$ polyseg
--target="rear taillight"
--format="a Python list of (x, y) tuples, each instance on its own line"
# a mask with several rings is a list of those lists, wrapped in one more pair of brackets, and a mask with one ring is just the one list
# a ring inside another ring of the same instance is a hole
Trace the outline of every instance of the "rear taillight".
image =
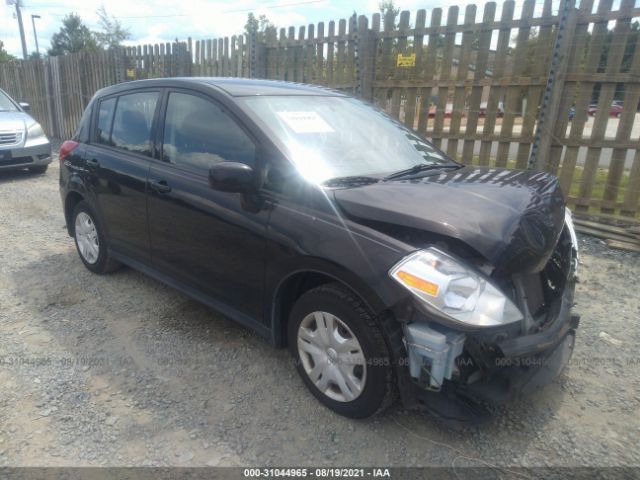
[(59, 160), (61, 164), (67, 156), (79, 145), (79, 143), (73, 140), (68, 140), (64, 142), (63, 142), (60, 148), (59, 153)]

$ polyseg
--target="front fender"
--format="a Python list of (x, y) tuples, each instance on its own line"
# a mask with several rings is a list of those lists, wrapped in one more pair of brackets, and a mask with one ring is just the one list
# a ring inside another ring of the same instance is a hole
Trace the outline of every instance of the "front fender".
[(320, 274), (344, 285), (356, 293), (373, 313), (378, 315), (392, 307), (406, 298), (408, 294), (405, 290), (398, 287), (389, 279), (387, 286), (383, 291), (378, 291), (366, 282), (362, 280), (360, 276), (341, 265), (321, 258), (309, 256), (302, 256), (288, 259), (286, 266), (281, 264), (279, 270), (281, 274), (279, 280), (271, 282), (271, 288), (267, 288), (265, 297), (268, 308), (265, 314), (273, 333), (273, 342), (277, 345), (284, 345), (286, 333), (284, 328), (288, 319), (280, 309), (282, 297), (290, 281), (299, 275), (310, 274)]

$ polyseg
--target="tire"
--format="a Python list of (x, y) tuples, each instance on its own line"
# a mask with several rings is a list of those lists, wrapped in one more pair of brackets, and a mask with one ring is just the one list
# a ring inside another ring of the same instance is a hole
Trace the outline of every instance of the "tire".
[[(288, 344), (299, 374), (308, 388), (319, 401), (338, 414), (351, 418), (364, 418), (380, 413), (392, 404), (397, 396), (395, 372), (389, 348), (376, 318), (357, 295), (339, 283), (330, 283), (314, 288), (301, 296), (292, 309), (288, 324)], [(327, 325), (331, 323), (337, 327), (328, 342), (320, 340), (318, 344), (313, 343), (322, 337), (320, 324)], [(309, 347), (313, 349), (313, 354), (308, 352)], [(319, 371), (324, 372), (318, 376)]]
[[(77, 251), (81, 260), (87, 269), (94, 273), (101, 274), (115, 271), (123, 265), (109, 257), (107, 243), (99, 223), (96, 220), (96, 215), (86, 201), (80, 201), (75, 207), (72, 216), (72, 223), (73, 235)], [(75, 231), (81, 224), (86, 228), (92, 228), (96, 231), (92, 234), (88, 231), (81, 233)], [(87, 242), (96, 248), (90, 250), (91, 254), (87, 253)]]
[(37, 165), (28, 167), (28, 171), (31, 173), (36, 174), (43, 174), (47, 171), (48, 167), (48, 163), (47, 165)]

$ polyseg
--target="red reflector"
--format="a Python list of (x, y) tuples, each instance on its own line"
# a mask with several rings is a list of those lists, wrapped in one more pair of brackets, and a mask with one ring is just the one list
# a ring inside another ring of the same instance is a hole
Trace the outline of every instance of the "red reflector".
[(71, 140), (66, 140), (68, 141), (63, 142), (60, 148), (59, 153), (59, 160), (61, 164), (67, 156), (79, 145), (79, 143), (75, 141)]

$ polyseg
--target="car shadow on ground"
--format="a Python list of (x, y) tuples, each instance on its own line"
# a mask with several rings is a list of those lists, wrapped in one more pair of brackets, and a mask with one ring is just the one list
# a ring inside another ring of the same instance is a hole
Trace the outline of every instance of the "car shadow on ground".
[[(165, 462), (169, 451), (174, 451), (177, 445), (194, 453), (193, 465), (208, 455), (203, 445), (221, 442), (228, 464), (269, 460), (301, 464), (350, 460), (348, 464), (435, 465), (479, 466), (492, 461), (485, 453), (486, 446), (513, 456), (529, 450), (564, 399), (562, 378), (545, 390), (509, 406), (496, 409), (496, 416), (486, 424), (462, 431), (454, 430), (426, 413), (405, 410), (398, 404), (377, 418), (360, 421), (345, 419), (322, 407), (305, 388), (287, 351), (274, 349), (258, 335), (171, 288), (127, 267), (110, 275), (94, 275), (84, 268), (72, 245), (63, 252), (41, 257), (12, 271), (14, 297), (20, 299), (21, 328), (49, 340), (42, 344), (26, 342), (15, 347), (20, 354), (65, 359), (36, 373), (47, 395), (57, 397), (56, 412), (49, 418), (66, 448), (81, 448), (84, 442), (116, 437), (105, 448), (104, 455), (145, 447), (148, 462)], [(275, 458), (270, 450), (273, 443), (280, 446)], [(349, 456), (345, 456), (353, 444), (358, 445)], [(309, 454), (320, 443), (316, 454)], [(150, 443), (155, 453), (148, 453)]]
[(0, 184), (5, 183), (17, 181), (27, 180), (31, 180), (40, 177), (46, 174), (40, 173), (33, 173), (25, 169), (19, 169), (17, 170), (0, 170)]

